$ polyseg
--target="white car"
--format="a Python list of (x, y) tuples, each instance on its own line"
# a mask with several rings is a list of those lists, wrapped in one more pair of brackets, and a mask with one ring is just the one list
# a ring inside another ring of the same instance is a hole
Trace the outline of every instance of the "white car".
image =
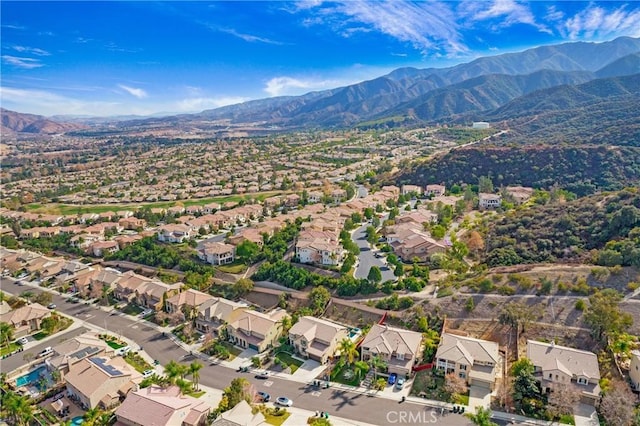
[(153, 376), (155, 374), (155, 370), (151, 369), (147, 369), (149, 370), (145, 370), (142, 374), (143, 378), (147, 378)]
[(278, 405), (286, 407), (290, 407), (293, 405), (293, 401), (286, 397), (278, 397), (275, 402), (276, 405)]
[(23, 337), (17, 340), (17, 342), (18, 344), (22, 346), (26, 345), (29, 341), (26, 337)]

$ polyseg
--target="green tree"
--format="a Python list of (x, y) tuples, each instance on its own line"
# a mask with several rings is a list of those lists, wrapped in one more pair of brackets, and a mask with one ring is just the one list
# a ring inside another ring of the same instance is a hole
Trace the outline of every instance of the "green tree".
[(499, 426), (490, 420), (492, 414), (490, 409), (482, 407), (476, 407), (476, 414), (471, 413), (467, 413), (466, 416), (468, 418), (476, 425), (481, 426)]
[(394, 269), (394, 276), (399, 277), (403, 276), (404, 274), (404, 267), (402, 263), (398, 263)]
[(193, 382), (193, 388), (194, 390), (198, 390), (200, 374), (199, 371), (203, 368), (203, 364), (197, 361), (193, 361), (189, 366), (189, 374), (191, 375)]
[(249, 240), (245, 240), (236, 247), (236, 253), (237, 257), (247, 264), (251, 264), (255, 262), (259, 255), (260, 255), (261, 249), (259, 245)]
[(481, 193), (492, 193), (494, 192), (494, 188), (492, 180), (489, 176), (480, 176), (478, 180), (478, 191)]
[(633, 322), (633, 317), (628, 313), (623, 312), (618, 305), (623, 298), (616, 290), (608, 288), (600, 291), (596, 293), (589, 298), (590, 305), (584, 316), (585, 322), (590, 326), (593, 336), (598, 340), (604, 343), (610, 338), (614, 338), (616, 334), (624, 332), (632, 326)]
[(357, 348), (355, 344), (351, 339), (345, 338), (339, 344), (339, 350), (341, 358), (348, 364), (350, 365), (354, 363), (358, 356), (358, 352)]
[(321, 286), (317, 286), (312, 289), (309, 294), (309, 298), (310, 306), (314, 313), (318, 314), (322, 313), (325, 307), (329, 301), (331, 297), (330, 293), (325, 287)]
[(367, 278), (370, 281), (376, 283), (380, 283), (382, 280), (382, 275), (381, 271), (379, 267), (374, 265), (370, 269)]
[(252, 291), (254, 286), (254, 282), (247, 278), (241, 278), (234, 284), (232, 288), (234, 292), (237, 296), (243, 296), (247, 294)]
[(34, 416), (32, 404), (28, 397), (19, 395), (11, 391), (5, 392), (2, 397), (2, 411), (6, 412), (7, 415), (10, 420), (9, 424), (22, 425), (28, 425)]
[(5, 322), (0, 322), (0, 345), (5, 346), (9, 346), (10, 343), (13, 339), (14, 334), (14, 330), (12, 326), (9, 324)]
[(246, 378), (236, 378), (231, 381), (230, 386), (224, 389), (223, 393), (223, 397), (218, 407), (218, 412), (224, 412), (236, 406), (240, 401), (244, 400), (249, 404), (253, 403), (254, 397), (251, 384)]

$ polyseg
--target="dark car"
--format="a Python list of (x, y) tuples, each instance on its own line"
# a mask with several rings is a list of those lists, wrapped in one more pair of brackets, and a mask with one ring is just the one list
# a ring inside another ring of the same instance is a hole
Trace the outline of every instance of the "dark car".
[(391, 373), (388, 379), (388, 384), (391, 385), (395, 384), (397, 378), (397, 374), (395, 373)]
[(270, 400), (270, 396), (268, 393), (260, 391), (261, 392), (257, 392), (257, 397), (263, 402), (269, 402)]

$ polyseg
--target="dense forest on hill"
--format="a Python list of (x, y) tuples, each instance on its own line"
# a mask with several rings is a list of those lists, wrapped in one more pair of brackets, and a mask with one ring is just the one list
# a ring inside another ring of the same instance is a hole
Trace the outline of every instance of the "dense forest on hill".
[(440, 157), (415, 165), (409, 170), (398, 175), (395, 180), (396, 184), (409, 183), (423, 185), (443, 182), (448, 186), (464, 183), (476, 183), (481, 176), (490, 176), (496, 186), (521, 185), (539, 188), (549, 188), (555, 184), (580, 196), (588, 195), (600, 190), (616, 190), (640, 184), (640, 148), (626, 147), (582, 146), (578, 147), (564, 146), (483, 146), (477, 145), (463, 148), (455, 149)]
[(574, 260), (591, 261), (605, 266), (632, 265), (640, 266), (640, 193), (636, 187), (610, 194), (599, 194), (566, 202), (554, 202), (543, 205), (537, 204), (506, 215), (496, 222), (489, 224), (485, 241), (487, 245), (485, 260), (489, 266), (512, 265), (524, 263), (549, 262), (559, 260), (570, 261)]

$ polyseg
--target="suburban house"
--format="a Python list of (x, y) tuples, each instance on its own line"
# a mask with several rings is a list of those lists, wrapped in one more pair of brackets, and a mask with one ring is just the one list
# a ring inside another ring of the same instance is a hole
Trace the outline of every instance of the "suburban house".
[(497, 194), (485, 193), (479, 193), (479, 209), (494, 209), (500, 207), (502, 201), (501, 196)]
[(132, 271), (123, 272), (121, 279), (116, 283), (113, 294), (116, 299), (121, 300), (125, 300), (129, 302), (133, 301), (136, 296), (136, 289), (146, 283), (151, 281), (150, 279), (141, 275), (137, 274)]
[(166, 284), (159, 281), (150, 281), (135, 289), (136, 297), (136, 302), (138, 305), (156, 310), (159, 310), (163, 308), (163, 298), (168, 298), (179, 292), (179, 291), (183, 283)]
[(417, 185), (412, 185), (406, 184), (408, 185), (402, 185), (401, 190), (402, 195), (408, 195), (412, 194), (421, 195), (422, 193), (422, 187)]
[(534, 375), (540, 382), (543, 391), (553, 391), (554, 384), (559, 384), (568, 386), (579, 392), (581, 402), (595, 406), (599, 400), (600, 390), (599, 382), (600, 378), (599, 364), (596, 354), (590, 352), (543, 342), (527, 340), (527, 356), (535, 367)]
[(206, 243), (202, 249), (198, 251), (199, 258), (213, 265), (221, 265), (233, 263), (235, 259), (235, 246), (220, 242), (213, 242), (211, 243)]
[(338, 204), (343, 201), (347, 197), (347, 193), (346, 190), (342, 189), (336, 189), (332, 191), (331, 190), (330, 197), (332, 200), (333, 204)]
[(126, 396), (128, 392), (142, 380), (142, 376), (121, 357), (105, 358), (95, 356), (83, 359), (76, 363), (70, 365), (69, 371), (66, 375), (65, 379), (67, 386), (67, 395), (71, 398), (76, 400), (86, 409), (99, 407), (103, 409), (110, 409), (118, 405)]
[(446, 374), (453, 374), (465, 380), (468, 384), (483, 387), (493, 391), (496, 378), (496, 373), (501, 361), (498, 344), (495, 342), (447, 333), (441, 335), (439, 346), (435, 356), (437, 369), (444, 370)]
[(226, 324), (235, 320), (241, 314), (243, 310), (248, 309), (248, 305), (217, 297), (214, 297), (200, 305), (195, 323), (196, 330), (206, 334), (211, 334), (218, 337), (220, 329)]
[(115, 350), (108, 345), (104, 340), (98, 338), (97, 334), (88, 332), (64, 341), (53, 347), (54, 355), (45, 360), (48, 369), (52, 371), (55, 370), (59, 371), (62, 379), (64, 379), (66, 375), (70, 370), (71, 366), (84, 359), (91, 357), (111, 358), (115, 356)]
[(525, 202), (530, 199), (533, 195), (534, 189), (530, 187), (516, 186), (507, 186), (504, 190), (517, 204), (521, 204)]
[(13, 333), (15, 338), (23, 337), (39, 330), (43, 319), (51, 315), (51, 311), (45, 307), (37, 303), (32, 303), (10, 311), (4, 314), (0, 315), (0, 322), (7, 323), (13, 327), (14, 331)]
[(321, 191), (310, 191), (307, 195), (307, 201), (309, 204), (313, 204), (320, 203), (323, 199), (325, 194)]
[(400, 241), (396, 241), (390, 244), (395, 254), (400, 258), (407, 261), (417, 258), (421, 261), (427, 261), (435, 253), (440, 253), (446, 251), (446, 246), (429, 236), (425, 235), (422, 233), (415, 233)]
[(281, 336), (282, 330), (282, 320), (289, 315), (282, 309), (278, 308), (267, 313), (263, 313), (247, 309), (242, 311), (234, 320), (227, 325), (228, 340), (239, 347), (253, 349), (260, 353), (272, 347), (275, 341)]
[(323, 319), (317, 318), (310, 316), (299, 317), (299, 321), (290, 328), (289, 333), (289, 340), (295, 351), (304, 357), (309, 358), (324, 364), (333, 356), (342, 340), (348, 338), (348, 328), (342, 325)]
[(295, 245), (295, 253), (297, 258), (300, 263), (304, 263), (326, 265), (338, 265), (342, 260), (344, 251), (342, 247), (339, 243), (337, 234), (331, 231), (321, 231), (308, 228), (300, 232)]
[(425, 191), (425, 195), (432, 195), (435, 197), (439, 197), (445, 195), (446, 189), (446, 185), (431, 184), (430, 185), (426, 185)]
[(632, 350), (631, 353), (631, 359), (630, 363), (629, 374), (631, 382), (632, 389), (636, 391), (640, 391), (640, 350)]
[(93, 243), (89, 246), (89, 250), (92, 255), (96, 257), (101, 257), (106, 255), (116, 253), (119, 249), (119, 244), (115, 241), (98, 241)]
[(192, 289), (188, 289), (167, 299), (165, 305), (165, 310), (169, 313), (182, 312), (184, 305), (196, 310), (206, 301), (214, 299), (214, 297), (208, 294)]
[(234, 407), (232, 409), (222, 413), (213, 421), (212, 425), (221, 426), (266, 426), (270, 424), (265, 421), (264, 415), (259, 410), (254, 414), (251, 406), (243, 399)]
[(189, 226), (181, 224), (168, 224), (162, 226), (158, 228), (157, 235), (158, 240), (163, 242), (176, 243), (181, 243), (190, 238), (192, 230)]
[(361, 360), (366, 361), (376, 356), (388, 364), (388, 373), (395, 373), (402, 376), (407, 376), (411, 374), (413, 366), (419, 361), (422, 339), (422, 334), (420, 333), (398, 328), (392, 327), (386, 325), (374, 324), (361, 343)]
[(117, 420), (116, 425), (138, 426), (142, 425), (165, 426), (202, 426), (207, 424), (207, 418), (212, 408), (206, 401), (182, 394), (177, 386), (163, 387), (152, 385), (151, 386), (130, 392), (115, 413)]

